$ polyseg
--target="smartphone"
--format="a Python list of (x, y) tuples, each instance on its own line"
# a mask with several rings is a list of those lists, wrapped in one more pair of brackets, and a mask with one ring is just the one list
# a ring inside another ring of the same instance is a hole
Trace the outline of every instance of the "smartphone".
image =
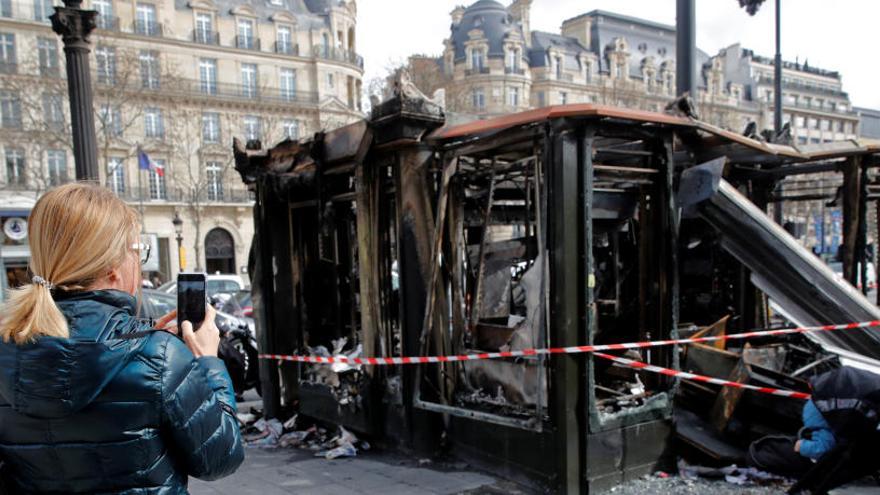
[(197, 330), (206, 317), (206, 307), (207, 303), (206, 290), (206, 275), (203, 273), (179, 273), (177, 280), (178, 311), (177, 320), (180, 324), (184, 321), (190, 321), (194, 330)]

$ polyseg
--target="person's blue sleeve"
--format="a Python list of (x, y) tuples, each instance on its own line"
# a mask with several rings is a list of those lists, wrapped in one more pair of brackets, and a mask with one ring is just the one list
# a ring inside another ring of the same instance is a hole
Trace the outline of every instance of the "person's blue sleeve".
[(836, 446), (836, 440), (831, 430), (829, 425), (815, 405), (812, 401), (807, 401), (802, 414), (805, 427), (811, 431), (811, 439), (801, 439), (800, 454), (811, 459), (818, 459), (831, 450)]
[(176, 339), (167, 339), (165, 353), (165, 371), (162, 378), (162, 396), (165, 416), (164, 422), (170, 434), (172, 455), (183, 463), (188, 475), (205, 480), (214, 480), (233, 473), (244, 460), (244, 451), (236, 415), (236, 407), (231, 380), (221, 359), (214, 357), (203, 357), (196, 359), (183, 343)]

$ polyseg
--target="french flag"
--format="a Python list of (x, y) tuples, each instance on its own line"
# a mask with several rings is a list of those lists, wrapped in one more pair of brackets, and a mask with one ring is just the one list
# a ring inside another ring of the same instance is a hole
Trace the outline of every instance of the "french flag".
[(138, 155), (139, 169), (146, 170), (150, 170), (154, 172), (159, 176), (164, 176), (164, 166), (157, 163), (150, 159), (148, 155), (141, 149), (138, 149)]

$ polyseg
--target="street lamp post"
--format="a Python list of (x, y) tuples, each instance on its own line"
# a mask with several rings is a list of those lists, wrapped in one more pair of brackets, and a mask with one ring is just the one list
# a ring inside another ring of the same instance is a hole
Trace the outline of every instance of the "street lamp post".
[(184, 271), (185, 267), (185, 255), (183, 251), (182, 241), (183, 241), (182, 233), (183, 227), (183, 221), (179, 216), (178, 212), (175, 212), (172, 222), (176, 234), (176, 238), (178, 249), (179, 272)]
[(96, 26), (97, 11), (80, 9), (83, 0), (64, 0), (65, 6), (57, 6), (51, 18), (53, 31), (62, 37), (66, 57), (67, 77), (71, 115), (71, 123), (76, 175), (77, 180), (98, 181), (97, 142), (95, 131), (91, 77), (89, 66), (89, 36)]

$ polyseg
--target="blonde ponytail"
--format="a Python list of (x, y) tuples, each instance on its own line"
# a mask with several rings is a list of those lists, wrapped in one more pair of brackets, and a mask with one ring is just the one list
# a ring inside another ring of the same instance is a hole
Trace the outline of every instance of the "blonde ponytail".
[(4, 342), (12, 341), (18, 344), (29, 342), (39, 335), (65, 338), (69, 336), (67, 321), (55, 303), (48, 287), (33, 283), (9, 291), (8, 300), (4, 306), (4, 313), (0, 333)]
[(53, 299), (52, 290), (73, 291), (87, 289), (113, 269), (122, 265), (138, 232), (138, 218), (136, 212), (106, 188), (90, 183), (71, 183), (48, 191), (37, 201), (29, 217), (28, 230), (31, 259), (30, 268), (34, 276), (34, 283), (8, 291), (8, 299), (0, 309), (0, 338), (3, 342), (28, 343), (42, 336), (65, 338), (69, 336), (68, 323)]

